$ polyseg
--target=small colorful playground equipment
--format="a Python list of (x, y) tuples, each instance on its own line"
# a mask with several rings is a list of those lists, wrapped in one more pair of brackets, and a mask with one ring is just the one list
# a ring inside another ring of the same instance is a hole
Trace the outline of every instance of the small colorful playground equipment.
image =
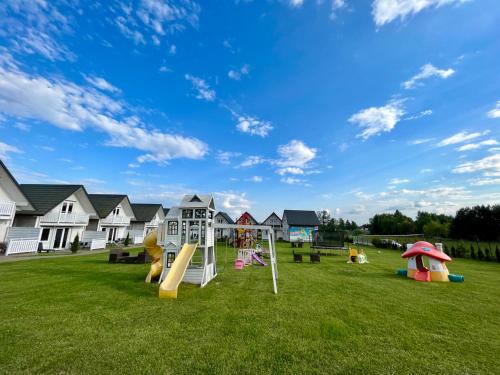
[(360, 264), (369, 263), (366, 254), (365, 254), (363, 249), (357, 250), (357, 249), (353, 247), (349, 247), (349, 259), (346, 263), (356, 263)]
[[(436, 244), (436, 246), (424, 241), (420, 241), (413, 244), (408, 244), (408, 250), (402, 254), (402, 258), (408, 258), (408, 263), (407, 270), (397, 270), (398, 275), (406, 276), (414, 279), (418, 281), (427, 282), (435, 281), (446, 282), (452, 281), (455, 282), (463, 282), (464, 280), (463, 275), (450, 275), (445, 262), (451, 261), (451, 258), (443, 252), (442, 244)], [(424, 260), (427, 260), (429, 267), (424, 266)]]

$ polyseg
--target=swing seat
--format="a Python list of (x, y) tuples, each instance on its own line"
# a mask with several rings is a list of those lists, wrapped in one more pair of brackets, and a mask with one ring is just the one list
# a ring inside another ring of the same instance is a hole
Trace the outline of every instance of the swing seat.
[(234, 269), (238, 270), (242, 270), (244, 268), (245, 264), (244, 260), (240, 259), (236, 259), (238, 260), (235, 260), (234, 265)]

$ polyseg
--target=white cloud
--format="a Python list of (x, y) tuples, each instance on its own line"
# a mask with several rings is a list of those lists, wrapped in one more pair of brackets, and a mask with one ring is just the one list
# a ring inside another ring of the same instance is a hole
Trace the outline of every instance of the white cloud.
[(433, 65), (429, 63), (422, 66), (419, 73), (415, 75), (409, 80), (402, 83), (402, 86), (406, 89), (411, 89), (423, 85), (422, 81), (431, 77), (439, 77), (443, 79), (449, 78), (451, 76), (456, 72), (452, 68), (446, 69), (440, 69), (433, 66)]
[(336, 19), (337, 16), (337, 12), (347, 7), (347, 2), (344, 0), (332, 0), (331, 3), (331, 7), (330, 18), (332, 19)]
[(237, 157), (241, 155), (241, 153), (237, 152), (231, 152), (223, 151), (219, 151), (216, 156), (216, 159), (222, 164), (226, 165), (230, 165), (231, 163), (231, 159), (235, 157)]
[(398, 18), (403, 20), (408, 16), (416, 14), (428, 7), (438, 7), (449, 4), (458, 4), (466, 2), (470, 0), (374, 0), (372, 6), (372, 14), (374, 21), (377, 26), (382, 26), (393, 21)]
[(432, 115), (433, 111), (429, 109), (427, 110), (421, 111), (421, 112), (415, 115), (409, 116), (404, 118), (404, 120), (412, 120), (419, 119), (426, 116)]
[(454, 168), (452, 172), (461, 174), (464, 173), (483, 172), (489, 176), (495, 175), (500, 172), (500, 153), (498, 153), (478, 160), (461, 164)]
[(480, 137), (489, 133), (489, 131), (481, 132), (468, 133), (467, 131), (462, 131), (440, 141), (437, 145), (437, 146), (442, 147), (456, 144), (465, 142)]
[(239, 116), (238, 119), (237, 129), (241, 132), (262, 137), (266, 137), (273, 128), (270, 122), (258, 119), (259, 118), (255, 117), (245, 115), (243, 116)]
[(146, 44), (146, 38), (143, 36), (150, 33), (153, 44), (158, 45), (161, 43), (161, 38), (168, 34), (182, 31), (188, 26), (197, 27), (201, 10), (200, 6), (195, 1), (189, 0), (184, 0), (180, 1), (174, 0), (140, 0), (135, 6), (122, 4), (118, 9), (114, 9), (113, 13), (118, 15), (115, 19), (115, 24), (124, 36), (134, 41), (135, 44)]
[(301, 7), (303, 5), (304, 1), (305, 0), (289, 0), (289, 4), (293, 7)]
[(488, 139), (490, 140), (486, 140), (476, 143), (472, 143), (464, 145), (456, 149), (460, 152), (475, 150), (481, 148), (485, 146), (494, 146), (499, 144), (496, 140), (492, 139)]
[(25, 123), (17, 122), (18, 123), (14, 124), (14, 127), (22, 131), (23, 131), (27, 132), (31, 130), (31, 127)]
[(251, 182), (254, 182), (259, 183), (263, 181), (263, 178), (260, 176), (252, 176), (250, 179)]
[(348, 121), (356, 124), (363, 129), (361, 133), (356, 136), (365, 140), (380, 133), (391, 131), (401, 119), (405, 112), (403, 104), (404, 100), (392, 100), (384, 106), (380, 107), (371, 107), (363, 110), (351, 116)]
[(4, 143), (0, 141), (0, 158), (8, 159), (9, 157), (8, 153), (15, 153), (20, 154), (24, 152), (20, 150), (20, 149), (14, 146)]
[(422, 139), (417, 139), (409, 142), (410, 145), (418, 145), (427, 143), (433, 141), (431, 140), (435, 140), (432, 138), (426, 138)]
[(216, 92), (210, 88), (208, 84), (203, 79), (193, 76), (189, 74), (185, 74), (185, 79), (191, 82), (194, 88), (197, 92), (196, 98), (201, 100), (210, 101), (214, 101), (216, 97)]
[(491, 118), (500, 118), (500, 102), (499, 100), (496, 104), (495, 108), (491, 110), (487, 113), (487, 116)]
[(103, 91), (107, 91), (111, 93), (117, 94), (121, 93), (121, 90), (111, 84), (103, 78), (94, 76), (84, 76), (85, 80), (93, 86)]
[(284, 177), (280, 179), (281, 182), (286, 184), (293, 185), (298, 184), (302, 182), (304, 180), (289, 176), (288, 177)]
[(260, 156), (248, 156), (240, 165), (240, 167), (251, 167), (256, 165), (263, 164), (267, 160)]
[(31, 75), (20, 70), (17, 65), (0, 63), (0, 113), (17, 118), (38, 120), (67, 130), (82, 131), (88, 128), (92, 128), (109, 136), (107, 145), (117, 147), (125, 147), (137, 149), (146, 153), (137, 159), (141, 162), (150, 161), (163, 162), (176, 158), (201, 159), (209, 150), (206, 144), (197, 139), (183, 136), (164, 133), (156, 129), (150, 129), (136, 116), (128, 114), (126, 110), (129, 106), (125, 103), (119, 102), (90, 87), (80, 86), (60, 78), (49, 79), (38, 75)]
[(496, 185), (500, 185), (500, 178), (484, 178), (482, 179), (478, 179), (470, 180), (470, 185), (475, 186), (479, 186)]
[(423, 168), (425, 169), (421, 169), (420, 172), (422, 174), (429, 173), (433, 171), (433, 169), (427, 168)]
[(289, 174), (298, 175), (302, 175), (304, 174), (304, 170), (302, 168), (294, 167), (284, 167), (286, 168), (281, 168), (276, 171), (276, 173), (283, 176), (284, 175)]
[(245, 76), (249, 74), (249, 66), (248, 64), (244, 64), (241, 68), (237, 70), (233, 70), (233, 69), (228, 72), (228, 77), (234, 80), (241, 80), (242, 76)]
[(239, 193), (231, 191), (226, 191), (222, 192), (218, 192), (214, 193), (215, 198), (216, 202), (216, 207), (222, 207), (221, 211), (225, 211), (234, 217), (240, 216), (244, 212), (250, 210), (251, 206), (250, 202), (246, 196), (246, 193)]
[(54, 152), (55, 150), (56, 149), (50, 146), (40, 146), (40, 148), (46, 151), (50, 152)]
[(166, 66), (164, 65), (162, 65), (159, 69), (160, 72), (162, 73), (171, 72), (172, 70)]
[(344, 152), (345, 151), (349, 148), (349, 144), (345, 142), (344, 142), (340, 144), (338, 148), (340, 152)]
[(174, 55), (177, 53), (177, 48), (175, 44), (172, 44), (169, 49), (169, 54)]
[(395, 185), (404, 184), (410, 182), (410, 180), (408, 179), (404, 179), (394, 178), (390, 180), (389, 184), (391, 185)]
[(288, 144), (282, 145), (278, 147), (278, 153), (281, 158), (275, 162), (280, 167), (284, 168), (289, 167), (303, 168), (307, 167), (309, 162), (315, 158), (317, 153), (317, 149), (309, 147), (301, 141), (297, 140), (291, 140)]

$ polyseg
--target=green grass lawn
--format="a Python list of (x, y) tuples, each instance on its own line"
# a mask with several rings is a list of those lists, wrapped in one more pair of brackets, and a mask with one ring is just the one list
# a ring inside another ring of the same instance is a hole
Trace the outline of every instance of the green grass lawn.
[[(249, 267), (242, 271), (234, 271), (230, 264), (220, 264), (219, 276), (203, 289), (181, 284), (178, 300), (158, 300), (158, 286), (143, 283), (149, 265), (108, 264), (106, 255), (31, 260), (0, 264), (0, 373), (129, 374), (265, 373), (270, 374), (335, 373), (350, 374), (491, 374), (500, 372), (500, 264), (459, 259), (449, 264), (450, 272), (465, 275), (465, 283), (420, 283), (394, 275), (394, 270), (406, 267), (398, 252), (387, 250), (368, 250), (369, 265), (346, 264), (346, 257), (336, 256), (322, 257), (321, 264), (293, 264), (289, 244), (278, 244), (279, 294), (273, 295), (270, 267)], [(224, 263), (225, 250), (219, 249), (219, 263)], [(235, 259), (231, 251), (228, 258)]]

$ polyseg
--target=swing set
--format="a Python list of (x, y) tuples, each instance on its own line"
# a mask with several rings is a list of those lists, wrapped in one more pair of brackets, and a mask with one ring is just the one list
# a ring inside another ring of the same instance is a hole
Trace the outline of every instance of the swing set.
[[(242, 233), (249, 233), (246, 231), (261, 230), (262, 233), (267, 232), (267, 236), (269, 249), (270, 262), (271, 266), (273, 283), (273, 290), (276, 295), (277, 293), (277, 282), (278, 276), (276, 256), (275, 243), (275, 235), (274, 230), (271, 226), (259, 225), (226, 224), (220, 224), (216, 223), (218, 224), (214, 224), (214, 229), (232, 229), (238, 231), (238, 230)], [(226, 266), (228, 259), (228, 239), (225, 242), (225, 261), (224, 270)], [(250, 237), (246, 244), (247, 246), (251, 244)], [(216, 248), (218, 243), (215, 243)]]

